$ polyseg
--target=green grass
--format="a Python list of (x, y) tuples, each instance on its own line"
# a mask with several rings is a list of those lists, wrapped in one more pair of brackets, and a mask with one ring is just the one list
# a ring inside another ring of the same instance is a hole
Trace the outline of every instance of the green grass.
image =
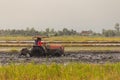
[[(119, 51), (120, 49), (120, 47), (65, 47), (65, 52), (73, 52), (86, 51)], [(11, 52), (20, 52), (21, 49), (26, 47), (0, 47), (0, 51)], [(29, 46), (28, 48), (30, 48)]]
[[(44, 40), (51, 41), (120, 41), (120, 37), (92, 37), (88, 36), (90, 37), (84, 36), (58, 36), (56, 37), (52, 37), (44, 39)], [(0, 40), (4, 40), (8, 41), (13, 40), (19, 41), (26, 40), (33, 40), (32, 37), (33, 36), (2, 36), (1, 35)]]
[(60, 36), (56, 37), (51, 37), (47, 39), (44, 40), (53, 41), (120, 41), (120, 37), (99, 37), (85, 36)]
[(53, 64), (55, 63), (48, 65), (44, 64), (40, 65), (41, 64), (36, 64), (30, 63), (32, 64), (25, 64), (15, 65), (13, 64), (5, 66), (1, 66), (0, 69), (0, 80), (120, 80), (120, 63), (112, 64), (101, 64), (103, 65), (97, 64), (90, 64), (74, 63), (70, 63), (66, 65), (60, 64)]
[(120, 47), (65, 47), (65, 52), (72, 52), (85, 51), (119, 51), (120, 49)]
[(10, 41), (11, 40), (21, 41), (24, 40), (22, 41), (27, 40), (32, 40), (32, 37), (30, 36), (0, 36), (0, 40)]
[(25, 47), (0, 47), (0, 51), (11, 52), (20, 52), (21, 49)]

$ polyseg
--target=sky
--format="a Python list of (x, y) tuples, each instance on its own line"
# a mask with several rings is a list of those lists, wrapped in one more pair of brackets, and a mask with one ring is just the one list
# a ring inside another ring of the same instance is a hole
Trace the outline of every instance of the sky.
[(60, 30), (64, 28), (73, 29), (78, 31), (78, 32), (82, 30), (92, 30), (96, 32), (101, 32), (103, 28), (106, 29), (114, 29), (114, 27), (116, 23), (120, 23), (120, 0), (0, 0), (0, 29), (25, 29), (28, 27), (32, 28), (33, 27), (37, 30), (43, 30), (47, 28), (53, 28), (56, 30)]

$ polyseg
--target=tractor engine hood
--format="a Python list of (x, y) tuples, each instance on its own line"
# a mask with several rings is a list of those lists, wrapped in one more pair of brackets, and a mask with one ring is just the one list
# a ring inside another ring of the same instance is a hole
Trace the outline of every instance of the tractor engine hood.
[(52, 49), (63, 49), (65, 48), (61, 45), (58, 45), (52, 44), (47, 46), (49, 47), (47, 48)]

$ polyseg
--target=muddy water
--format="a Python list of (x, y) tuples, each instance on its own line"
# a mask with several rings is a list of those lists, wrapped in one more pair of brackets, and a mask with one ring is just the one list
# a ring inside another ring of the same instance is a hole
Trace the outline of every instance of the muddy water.
[(120, 62), (120, 53), (87, 53), (89, 52), (85, 53), (78, 53), (80, 52), (76, 53), (66, 53), (66, 54), (65, 56), (57, 57), (31, 57), (19, 56), (19, 53), (12, 53), (4, 52), (0, 52), (0, 64), (4, 65), (3, 64), (18, 63), (18, 64), (21, 63), (28, 63), (32, 62), (40, 64), (43, 63), (49, 63), (47, 64), (55, 62), (56, 63), (62, 63), (75, 62), (90, 63), (97, 63), (101, 64), (110, 62), (114, 63), (115, 62)]

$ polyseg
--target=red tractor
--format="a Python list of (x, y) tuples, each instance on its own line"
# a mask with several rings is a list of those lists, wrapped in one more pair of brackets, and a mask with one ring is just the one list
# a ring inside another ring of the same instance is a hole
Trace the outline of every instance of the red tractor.
[(58, 57), (64, 55), (64, 47), (60, 45), (48, 44), (46, 42), (42, 42), (42, 38), (46, 38), (48, 37), (36, 36), (32, 38), (35, 40), (35, 44), (33, 46), (30, 50), (28, 48), (24, 48), (21, 50), (21, 54), (19, 55), (24, 55), (25, 56), (29, 55), (30, 57), (35, 56), (35, 57), (46, 56), (57, 56)]

